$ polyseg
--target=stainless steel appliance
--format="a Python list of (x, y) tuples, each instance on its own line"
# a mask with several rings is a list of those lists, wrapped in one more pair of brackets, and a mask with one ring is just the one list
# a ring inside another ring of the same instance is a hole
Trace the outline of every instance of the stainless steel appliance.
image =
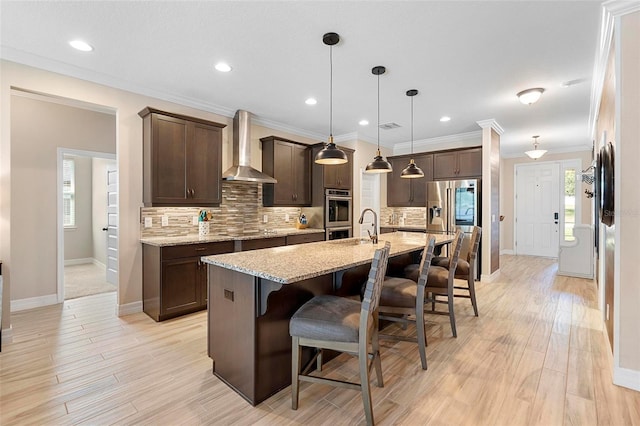
[[(481, 226), (481, 213), (480, 180), (476, 179), (469, 180), (437, 181), (426, 183), (426, 195), (427, 199), (426, 212), (427, 219), (426, 227), (427, 233), (453, 233), (458, 229), (466, 233), (461, 252), (461, 256), (465, 256), (469, 249), (468, 245), (474, 226)], [(479, 276), (480, 252), (477, 259), (476, 271)]]
[(348, 238), (352, 238), (352, 227), (336, 227), (334, 228), (326, 228), (326, 233), (325, 240), (332, 240)]
[(346, 227), (352, 227), (352, 200), (351, 191), (347, 190), (329, 189), (325, 189), (325, 210), (324, 214), (325, 222), (325, 228)]

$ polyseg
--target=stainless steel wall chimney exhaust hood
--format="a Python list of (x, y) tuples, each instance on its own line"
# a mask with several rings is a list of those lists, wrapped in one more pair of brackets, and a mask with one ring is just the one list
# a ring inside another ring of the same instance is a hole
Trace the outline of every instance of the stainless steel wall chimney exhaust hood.
[(223, 180), (237, 182), (264, 183), (277, 183), (276, 179), (255, 169), (250, 165), (251, 159), (251, 113), (243, 110), (238, 110), (234, 116), (233, 125), (233, 166), (223, 173)]

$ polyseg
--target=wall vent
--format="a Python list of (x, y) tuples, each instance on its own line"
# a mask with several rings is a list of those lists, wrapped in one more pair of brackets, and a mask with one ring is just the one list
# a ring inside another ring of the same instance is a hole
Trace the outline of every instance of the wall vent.
[(389, 123), (384, 123), (379, 125), (379, 128), (384, 130), (388, 130), (395, 129), (401, 127), (400, 125), (394, 122), (387, 122)]

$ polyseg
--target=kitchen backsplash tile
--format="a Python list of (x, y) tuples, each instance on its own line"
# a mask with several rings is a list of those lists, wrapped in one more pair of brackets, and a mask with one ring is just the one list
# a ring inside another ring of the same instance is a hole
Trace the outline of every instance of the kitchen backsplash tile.
[[(380, 222), (382, 226), (386, 225), (422, 226), (426, 226), (426, 207), (381, 207), (381, 220)], [(403, 219), (403, 214), (406, 214), (406, 219)]]
[[(222, 182), (222, 201), (220, 207), (142, 207), (140, 231), (141, 238), (160, 236), (177, 236), (198, 235), (198, 224), (193, 225), (193, 217), (198, 217), (202, 209), (212, 213), (209, 227), (209, 235), (244, 235), (257, 233), (267, 229), (294, 227), (296, 218), (300, 215), (300, 208), (290, 207), (262, 207), (262, 184), (244, 184)], [(152, 222), (152, 228), (144, 228), (145, 218), (150, 218)], [(168, 218), (168, 226), (162, 226), (162, 218), (165, 214)], [(265, 215), (268, 219), (267, 223), (262, 222)], [(289, 221), (284, 220), (289, 216)]]

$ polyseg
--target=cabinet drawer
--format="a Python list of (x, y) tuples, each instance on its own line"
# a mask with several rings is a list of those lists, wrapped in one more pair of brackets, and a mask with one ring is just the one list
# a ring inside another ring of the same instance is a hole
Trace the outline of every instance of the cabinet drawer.
[(291, 235), (287, 236), (287, 245), (291, 245), (307, 243), (313, 242), (324, 241), (324, 233), (310, 233), (312, 234)]
[(259, 239), (243, 240), (238, 240), (236, 246), (236, 251), (244, 251), (282, 246), (286, 245), (286, 240), (284, 236), (280, 237), (266, 238)]
[(162, 260), (199, 256), (205, 256), (225, 253), (234, 252), (234, 245), (233, 241), (222, 241), (224, 242), (201, 243), (172, 246), (167, 246), (162, 248)]

